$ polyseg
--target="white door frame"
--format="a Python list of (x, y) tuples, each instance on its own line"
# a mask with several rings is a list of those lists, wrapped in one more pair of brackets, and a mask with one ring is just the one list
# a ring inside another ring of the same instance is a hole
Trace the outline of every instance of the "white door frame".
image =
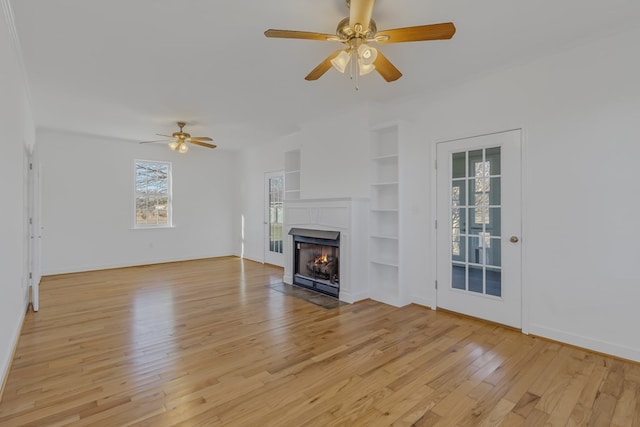
[[(436, 283), (438, 276), (439, 256), (441, 257), (438, 250), (439, 246), (438, 239), (437, 221), (444, 223), (449, 223), (438, 217), (439, 213), (438, 202), (438, 192), (440, 183), (438, 183), (438, 164), (435, 162), (441, 162), (444, 160), (438, 158), (438, 148), (439, 144), (469, 140), (475, 138), (487, 137), (514, 132), (519, 132), (519, 148), (520, 156), (518, 160), (520, 164), (520, 168), (517, 174), (519, 192), (518, 193), (517, 205), (520, 212), (519, 218), (520, 222), (518, 229), (514, 232), (519, 236), (519, 267), (517, 277), (520, 285), (519, 306), (519, 326), (523, 333), (528, 333), (528, 311), (525, 302), (525, 287), (523, 271), (524, 271), (524, 261), (523, 257), (524, 251), (523, 239), (524, 223), (523, 195), (524, 183), (524, 165), (525, 135), (524, 130), (519, 128), (468, 137), (441, 141), (437, 143), (432, 144), (432, 157), (435, 161), (432, 164), (432, 183), (431, 188), (433, 201), (431, 210), (434, 220), (434, 232), (432, 242), (432, 250), (435, 255), (432, 259), (433, 265), (433, 278)], [(436, 287), (434, 302), (435, 300), (434, 309), (438, 308), (438, 295), (439, 293)], [(503, 239), (509, 239), (509, 235), (502, 236)], [(441, 224), (443, 227), (447, 224)]]
[(41, 215), (41, 193), (42, 185), (41, 170), (36, 153), (27, 151), (28, 164), (27, 179), (27, 191), (28, 217), (29, 237), (27, 245), (28, 255), (28, 273), (32, 307), (36, 313), (39, 309), (39, 286), (41, 279), (41, 252), (42, 238)]

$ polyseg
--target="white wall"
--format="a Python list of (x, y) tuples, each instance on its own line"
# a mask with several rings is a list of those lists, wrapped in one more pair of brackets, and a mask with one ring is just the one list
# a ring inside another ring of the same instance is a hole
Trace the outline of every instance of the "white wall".
[(284, 152), (300, 148), (299, 141), (300, 133), (292, 133), (272, 142), (263, 144), (253, 148), (245, 150), (239, 155), (239, 162), (236, 174), (237, 190), (239, 194), (238, 207), (234, 220), (234, 245), (237, 255), (259, 262), (264, 262), (265, 248), (265, 193), (264, 181), (266, 172), (284, 171)]
[[(640, 41), (640, 29), (606, 39), (494, 75), (442, 93), (438, 96), (412, 99), (394, 107), (411, 119), (409, 151), (423, 156), (425, 167), (432, 168), (431, 147), (435, 142), (515, 128), (523, 128), (526, 140), (524, 158), (524, 227), (522, 239), (524, 258), (525, 324), (531, 333), (640, 361), (640, 336), (635, 328), (640, 322), (637, 303), (640, 299), (640, 281), (635, 264), (639, 256), (640, 229), (635, 218), (640, 206), (635, 176), (640, 152), (637, 124), (640, 120), (640, 58), (632, 54)], [(405, 193), (401, 208), (407, 229), (414, 227), (422, 232), (402, 235), (404, 265), (419, 265), (424, 248), (422, 238), (430, 238), (434, 217), (411, 214), (434, 200), (429, 183), (420, 189), (417, 182), (405, 178), (402, 183)], [(436, 301), (432, 275), (411, 271), (404, 279), (413, 286), (414, 301)], [(412, 172), (403, 172), (403, 177), (414, 175), (424, 180), (424, 173), (413, 158)], [(410, 144), (426, 145), (426, 150)], [(430, 229), (424, 229), (425, 219)]]
[[(236, 153), (194, 147), (185, 155), (178, 154), (162, 144), (143, 144), (50, 130), (39, 130), (37, 135), (43, 182), (42, 215), (43, 237), (42, 247), (43, 274), (51, 274), (199, 258), (229, 255), (234, 253), (232, 223), (236, 189), (233, 180)], [(133, 171), (134, 159), (172, 161), (173, 183), (173, 216), (174, 228), (156, 229), (132, 229), (133, 215)]]
[(0, 12), (0, 56), (2, 60), (0, 71), (0, 181), (2, 185), (2, 200), (0, 204), (0, 387), (6, 377), (12, 352), (17, 342), (28, 301), (27, 240), (27, 235), (25, 210), (26, 204), (25, 147), (32, 144), (32, 128), (26, 89), (21, 72), (20, 63), (12, 45), (4, 8)]
[(338, 115), (326, 118), (317, 118), (302, 125), (299, 137), (301, 146), (301, 189), (300, 196), (305, 199), (347, 197), (369, 197), (368, 171), (369, 159), (369, 143), (368, 110), (364, 105), (361, 109), (343, 112)]

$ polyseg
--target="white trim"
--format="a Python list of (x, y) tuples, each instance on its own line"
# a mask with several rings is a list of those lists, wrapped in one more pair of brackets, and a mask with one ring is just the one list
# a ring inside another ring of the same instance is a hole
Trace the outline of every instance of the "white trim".
[(43, 276), (47, 276), (83, 272), (103, 270), (151, 265), (187, 261), (214, 258), (231, 257), (235, 257), (238, 255), (227, 253), (212, 254), (192, 254), (175, 258), (169, 257), (153, 258), (141, 260), (132, 263), (128, 262), (118, 262), (103, 264), (86, 264), (77, 266), (63, 267), (44, 272)]
[(589, 337), (567, 333), (567, 332), (535, 324), (529, 324), (529, 333), (534, 335), (586, 349), (626, 359), (638, 362), (640, 362), (640, 348), (634, 348), (600, 340), (593, 339)]
[(10, 343), (12, 343), (11, 350), (7, 355), (5, 360), (3, 360), (0, 366), (2, 370), (0, 377), (0, 401), (1, 403), (5, 387), (12, 364), (17, 348), (28, 306), (27, 304), (24, 309), (20, 311), (21, 315), (17, 323), (17, 328), (14, 330), (12, 339), (11, 339)]
[(524, 126), (520, 129), (521, 135), (521, 156), (520, 160), (521, 172), (521, 196), (520, 200), (521, 206), (521, 228), (520, 233), (521, 255), (521, 332), (528, 335), (530, 331), (530, 311), (529, 296), (525, 272), (526, 268), (526, 255), (527, 241), (525, 232), (526, 216), (527, 210), (525, 209), (526, 191), (526, 176), (525, 171), (526, 167), (525, 160), (527, 135)]
[(425, 307), (435, 311), (437, 307), (436, 308), (435, 300), (426, 298), (417, 297), (413, 296), (411, 303)]
[(436, 221), (438, 220), (437, 191), (438, 187), (437, 176), (437, 150), (438, 142), (431, 142), (431, 192), (430, 205), (431, 207), (430, 230), (432, 230), (431, 239), (431, 251), (432, 255), (431, 260), (431, 272), (430, 283), (433, 288), (433, 298), (431, 306), (433, 310), (437, 309), (438, 303), (437, 298), (438, 294), (436, 286), (437, 276), (438, 255), (437, 244), (437, 232)]

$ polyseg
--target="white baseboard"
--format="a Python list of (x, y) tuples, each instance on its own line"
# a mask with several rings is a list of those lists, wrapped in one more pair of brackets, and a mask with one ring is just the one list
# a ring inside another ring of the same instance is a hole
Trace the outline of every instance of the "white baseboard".
[(371, 292), (370, 298), (376, 301), (397, 307), (402, 307), (407, 305), (410, 303), (402, 301), (400, 297), (396, 295), (391, 293), (387, 293), (377, 290)]
[(24, 322), (24, 321), (28, 307), (28, 303), (21, 312), (21, 316), (13, 333), (11, 344), (12, 342), (11, 351), (5, 357), (0, 366), (1, 367), (0, 386), (0, 402), (1, 402), (9, 372), (16, 352), (18, 343)]
[(339, 300), (345, 302), (349, 303), (353, 303), (364, 300), (369, 298), (368, 294), (365, 292), (357, 293), (353, 294), (349, 292), (340, 291), (339, 296)]
[(617, 344), (582, 336), (572, 334), (562, 331), (535, 324), (530, 324), (529, 333), (535, 335), (583, 348), (633, 361), (640, 362), (640, 349), (636, 349), (622, 345)]
[(51, 269), (43, 272), (43, 276), (48, 275), (53, 275), (102, 270), (120, 268), (134, 267), (137, 266), (158, 264), (187, 261), (201, 259), (226, 257), (227, 256), (236, 256), (233, 254), (224, 253), (226, 254), (205, 254), (182, 257), (161, 258), (141, 260), (130, 262), (119, 262), (99, 264), (72, 266)]
[(429, 308), (433, 310), (436, 308), (435, 301), (430, 299), (418, 297), (412, 297), (411, 302), (415, 304)]
[(241, 257), (242, 259), (263, 264), (265, 263), (264, 260), (260, 259), (256, 259), (251, 257), (243, 256), (245, 257)]

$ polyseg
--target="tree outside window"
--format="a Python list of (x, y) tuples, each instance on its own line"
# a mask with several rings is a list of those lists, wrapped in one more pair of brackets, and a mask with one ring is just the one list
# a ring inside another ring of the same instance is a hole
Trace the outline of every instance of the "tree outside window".
[(171, 164), (167, 162), (147, 161), (135, 160), (135, 227), (165, 227), (171, 225)]

